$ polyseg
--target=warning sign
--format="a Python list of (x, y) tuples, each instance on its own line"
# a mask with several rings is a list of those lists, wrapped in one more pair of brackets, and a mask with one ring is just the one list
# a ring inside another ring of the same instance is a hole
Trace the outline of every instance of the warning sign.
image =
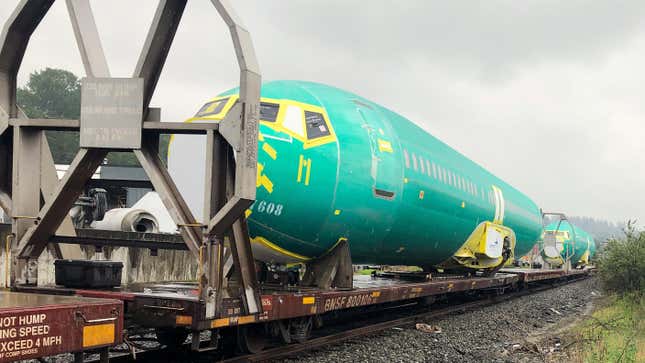
[[(8, 304), (0, 307), (0, 363), (10, 362), (51, 356), (63, 353), (75, 352), (122, 343), (121, 333), (123, 325), (123, 302), (116, 300), (106, 300), (65, 297), (33, 296), (26, 294), (5, 295), (5, 300)], [(0, 301), (4, 298), (0, 292)]]
[(47, 314), (42, 313), (17, 316), (8, 316), (0, 317), (0, 360), (24, 359), (28, 356), (39, 355), (40, 348), (47, 348), (46, 350), (63, 344), (63, 339), (62, 335), (51, 335), (52, 330), (48, 320)]

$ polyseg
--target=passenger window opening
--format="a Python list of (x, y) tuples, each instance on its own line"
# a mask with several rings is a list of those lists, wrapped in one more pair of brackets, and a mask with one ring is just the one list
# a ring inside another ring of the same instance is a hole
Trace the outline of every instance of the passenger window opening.
[(279, 110), (279, 106), (280, 105), (272, 103), (262, 102), (260, 104), (260, 119), (261, 121), (272, 122), (276, 122)]
[(394, 192), (376, 188), (373, 189), (375, 195), (378, 197), (386, 199), (393, 199), (395, 195), (395, 193)]
[(416, 171), (418, 171), (418, 161), (416, 155), (417, 154), (412, 153), (413, 165), (413, 169)]
[(314, 139), (330, 135), (330, 131), (328, 126), (325, 121), (324, 117), (321, 113), (309, 111), (305, 111), (305, 118), (307, 137), (310, 139)]
[(425, 165), (424, 160), (420, 155), (419, 160), (420, 165), (421, 173), (425, 174)]
[(410, 158), (407, 149), (404, 149), (405, 166), (405, 167), (409, 169), (410, 167)]
[(195, 115), (194, 117), (203, 117), (215, 115), (221, 113), (225, 106), (229, 98), (224, 98), (218, 100), (209, 102), (203, 105), (200, 109)]

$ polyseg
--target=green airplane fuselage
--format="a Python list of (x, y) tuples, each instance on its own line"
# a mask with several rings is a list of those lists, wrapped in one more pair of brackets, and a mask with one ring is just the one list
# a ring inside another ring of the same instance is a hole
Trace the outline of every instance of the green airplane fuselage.
[[(247, 213), (252, 242), (261, 244), (263, 248), (297, 261), (324, 255), (342, 238), (349, 242), (353, 263), (395, 264), (429, 266), (448, 260), (464, 243), (476, 227), (484, 221), (494, 221), (512, 229), (516, 236), (515, 256), (520, 256), (528, 252), (538, 239), (542, 230), (541, 211), (531, 199), (403, 117), (375, 103), (354, 94), (321, 84), (298, 81), (274, 81), (263, 84), (261, 92), (262, 101), (258, 156), (257, 200)], [(203, 122), (221, 120), (236, 100), (238, 90), (232, 89), (206, 104), (192, 121)], [(504, 149), (501, 140), (482, 140), (481, 147)]]
[(560, 256), (565, 261), (570, 260), (573, 267), (580, 265), (590, 260), (594, 256), (596, 251), (595, 242), (592, 236), (584, 230), (576, 226), (571, 224), (566, 221), (551, 223), (543, 229), (547, 232), (555, 232), (557, 241), (561, 244)]

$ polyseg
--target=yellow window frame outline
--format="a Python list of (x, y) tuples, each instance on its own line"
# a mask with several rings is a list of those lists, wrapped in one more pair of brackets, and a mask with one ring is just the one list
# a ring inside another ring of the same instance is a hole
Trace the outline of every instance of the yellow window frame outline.
[[(320, 146), (337, 140), (334, 129), (325, 108), (309, 104), (287, 99), (276, 99), (263, 97), (260, 102), (274, 103), (280, 106), (275, 122), (272, 122), (260, 119), (260, 123), (278, 132), (282, 132), (303, 143), (303, 148), (307, 149)], [(305, 111), (320, 113), (323, 117), (326, 125), (329, 131), (329, 135), (313, 139), (309, 139), (306, 134), (307, 130), (305, 118)], [(206, 102), (211, 103), (226, 98), (230, 98), (220, 113), (212, 115), (200, 117), (193, 117), (186, 120), (185, 122), (189, 123), (197, 121), (221, 121), (235, 104), (239, 97), (238, 95), (231, 95), (227, 96), (220, 96)], [(300, 135), (285, 127), (283, 123), (286, 113), (286, 109), (288, 105), (296, 106), (301, 109), (301, 117), (302, 129), (305, 135)]]
[(206, 104), (218, 101), (227, 98), (229, 98), (225, 105), (219, 113), (206, 116), (195, 116), (190, 118), (185, 121), (187, 123), (191, 123), (195, 121), (199, 121), (203, 120), (208, 121), (221, 121), (230, 110), (233, 106), (239, 97), (240, 96), (234, 95), (230, 95), (228, 96), (222, 96), (214, 98), (210, 100), (205, 103)]
[[(304, 149), (307, 149), (320, 146), (332, 142), (336, 141), (336, 135), (326, 110), (322, 107), (286, 99), (275, 99), (261, 98), (262, 101), (277, 103), (281, 106), (275, 123), (269, 122), (265, 122), (264, 125), (276, 131), (285, 133), (289, 135), (293, 138), (302, 142)], [(305, 118), (305, 111), (320, 113), (323, 117), (325, 124), (329, 131), (329, 135), (324, 136), (313, 139), (309, 139), (307, 136), (307, 128)], [(295, 106), (301, 108), (301, 124), (304, 135), (300, 135), (285, 127), (283, 123), (286, 113), (287, 106)]]

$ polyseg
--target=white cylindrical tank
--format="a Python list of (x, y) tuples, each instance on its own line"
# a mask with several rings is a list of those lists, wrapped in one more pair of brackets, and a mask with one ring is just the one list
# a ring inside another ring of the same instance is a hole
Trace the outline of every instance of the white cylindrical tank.
[(102, 230), (123, 231), (130, 232), (159, 233), (159, 224), (156, 217), (150, 213), (142, 209), (130, 208), (118, 208), (107, 211), (103, 220), (93, 222), (91, 227), (95, 229)]

